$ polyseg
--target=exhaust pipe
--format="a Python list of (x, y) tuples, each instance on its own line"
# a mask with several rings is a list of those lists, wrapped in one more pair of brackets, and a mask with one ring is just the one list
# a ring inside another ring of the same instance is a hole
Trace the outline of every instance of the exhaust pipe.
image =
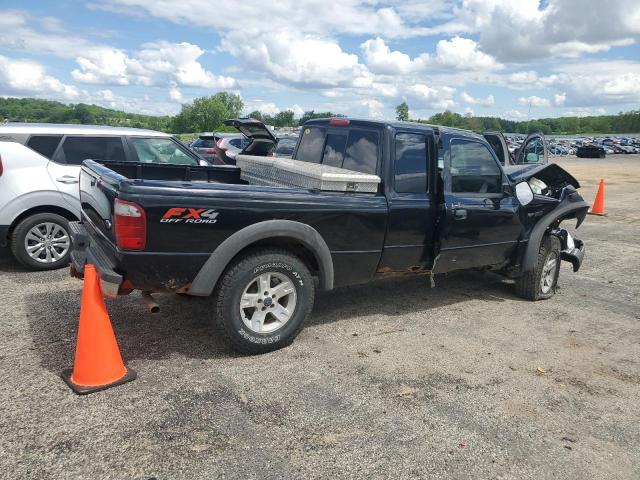
[(143, 303), (150, 313), (154, 314), (160, 312), (160, 307), (151, 295), (151, 293), (147, 291), (142, 291), (141, 294)]

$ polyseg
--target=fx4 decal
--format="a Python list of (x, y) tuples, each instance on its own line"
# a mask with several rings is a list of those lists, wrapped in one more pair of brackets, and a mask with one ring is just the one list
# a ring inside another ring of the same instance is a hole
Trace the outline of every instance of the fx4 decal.
[(197, 208), (187, 208), (175, 207), (167, 210), (160, 220), (161, 223), (184, 223), (207, 224), (212, 224), (217, 222), (217, 217), (220, 213), (213, 209)]

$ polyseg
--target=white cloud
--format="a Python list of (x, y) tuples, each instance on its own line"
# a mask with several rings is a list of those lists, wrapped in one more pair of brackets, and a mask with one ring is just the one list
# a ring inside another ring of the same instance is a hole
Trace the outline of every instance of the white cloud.
[(372, 72), (380, 74), (386, 74), (393, 75), (408, 72), (415, 69), (415, 63), (407, 54), (397, 51), (391, 51), (382, 38), (379, 37), (375, 39), (370, 39), (361, 44), (361, 48), (364, 56), (364, 60), (366, 64)]
[(539, 107), (550, 107), (551, 105), (550, 100), (533, 95), (528, 97), (520, 97), (518, 100), (519, 103), (526, 106)]
[(582, 54), (606, 51), (614, 46), (629, 45), (640, 33), (640, 3), (636, 0), (608, 0), (605, 5), (599, 0), (549, 0), (545, 2), (538, 0), (462, 0), (459, 6), (454, 9), (454, 19), (436, 27), (431, 31), (475, 33), (479, 35), (479, 43), (483, 51), (504, 62), (525, 62), (533, 59), (553, 57), (574, 57)]
[(304, 113), (304, 109), (297, 104), (294, 104), (289, 110), (293, 111), (296, 118), (298, 118), (302, 117)]
[(450, 40), (441, 40), (437, 43), (435, 53), (423, 53), (412, 59), (405, 53), (398, 51), (392, 51), (381, 37), (370, 39), (361, 44), (365, 64), (373, 73), (385, 75), (394, 75), (413, 72), (423, 72), (452, 69), (478, 71), (499, 69), (503, 66), (498, 64), (494, 58), (480, 51), (476, 42), (468, 38), (455, 37)]
[(590, 107), (619, 104), (640, 104), (640, 62), (634, 61), (613, 60), (608, 61), (581, 62), (564, 64), (555, 68), (556, 73), (540, 79), (541, 83), (550, 88), (557, 89), (560, 97), (565, 97), (561, 105), (573, 107)]
[(409, 86), (406, 90), (406, 94), (407, 100), (412, 107), (416, 109), (422, 109), (426, 108), (433, 109), (449, 109), (455, 106), (453, 95), (456, 89), (445, 86), (429, 86), (425, 84), (416, 84)]
[(272, 31), (261, 36), (256, 36), (243, 29), (228, 34), (222, 41), (222, 49), (243, 59), (249, 69), (267, 72), (271, 77), (283, 83), (304, 86), (311, 88), (322, 88), (340, 86), (367, 87), (371, 82), (371, 76), (367, 69), (359, 63), (357, 55), (344, 52), (337, 41), (315, 36), (297, 34), (296, 30), (282, 31)]
[(469, 70), (487, 70), (499, 68), (501, 67), (493, 57), (479, 50), (477, 43), (473, 40), (456, 36), (450, 40), (440, 40), (436, 47), (437, 57), (436, 62), (443, 66)]
[(144, 44), (143, 49), (137, 52), (133, 61), (143, 69), (153, 72), (171, 74), (177, 83), (184, 86), (217, 89), (231, 89), (237, 84), (234, 78), (216, 75), (206, 69), (196, 60), (205, 53), (201, 48), (188, 42), (174, 43), (163, 41), (161, 42)]
[(384, 118), (384, 114), (383, 111), (384, 107), (383, 103), (375, 99), (364, 99), (361, 103), (367, 110), (367, 118), (380, 119)]
[(554, 97), (554, 105), (557, 106), (563, 106), (566, 101), (566, 93), (562, 92), (564, 93), (555, 94)]
[(217, 89), (231, 89), (237, 84), (234, 78), (216, 75), (206, 69), (196, 60), (205, 53), (199, 46), (189, 43), (171, 43), (163, 41), (161, 42), (144, 44), (142, 49), (131, 56), (119, 49), (104, 47), (94, 47), (75, 59), (80, 68), (72, 71), (72, 75), (75, 80), (82, 83), (109, 85), (127, 85), (131, 84), (152, 85), (159, 83), (167, 83), (162, 79), (167, 77), (181, 86)]
[(183, 97), (182, 93), (175, 82), (172, 82), (170, 86), (169, 92), (169, 96), (172, 101), (180, 103), (183, 101)]
[[(141, 13), (168, 20), (175, 23), (208, 27), (221, 31), (241, 30), (258, 36), (285, 31), (298, 31), (308, 35), (321, 36), (336, 34), (363, 35), (381, 35), (388, 38), (398, 38), (429, 33), (429, 29), (414, 25), (416, 18), (412, 13), (421, 5), (414, 2), (413, 8), (399, 9), (394, 4), (409, 6), (404, 2), (385, 2), (384, 6), (376, 2), (357, 0), (343, 0), (339, 2), (328, 2), (316, 0), (282, 0), (270, 3), (267, 8), (263, 0), (245, 0), (230, 7), (229, 1), (219, 0), (168, 0), (158, 1), (138, 0), (105, 0), (95, 6), (118, 12)], [(422, 5), (421, 11), (426, 14), (442, 9), (442, 1), (437, 1), (435, 10), (429, 5)], [(207, 14), (202, 12), (215, 12), (215, 14)]]
[(282, 111), (275, 103), (262, 100), (258, 99), (254, 99), (245, 101), (244, 111), (248, 113), (252, 112), (256, 110), (268, 115), (272, 116)]
[(488, 95), (486, 98), (474, 97), (469, 94), (464, 90), (460, 95), (461, 100), (465, 103), (475, 105), (479, 105), (485, 107), (493, 106), (495, 103), (495, 99), (493, 95)]
[(525, 118), (527, 118), (527, 114), (523, 113), (518, 110), (514, 109), (512, 110), (504, 111), (503, 116), (505, 119), (516, 120), (521, 120)]
[(47, 74), (45, 68), (40, 64), (31, 60), (17, 59), (10, 58), (0, 55), (0, 83), (1, 93), (6, 95), (11, 94), (25, 94), (38, 95), (43, 94), (55, 98), (65, 100), (72, 100), (77, 99), (80, 95), (80, 91), (74, 86), (66, 84), (54, 77)]

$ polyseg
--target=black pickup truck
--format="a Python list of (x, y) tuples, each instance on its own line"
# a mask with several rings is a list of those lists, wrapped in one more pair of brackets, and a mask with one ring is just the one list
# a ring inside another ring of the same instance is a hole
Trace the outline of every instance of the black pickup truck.
[[(499, 156), (484, 136), (469, 131), (412, 123), (338, 119), (311, 120), (304, 125), (293, 155), (297, 165), (322, 164), (380, 177), (376, 192), (330, 191), (315, 188), (258, 185), (244, 179), (238, 166), (190, 166), (84, 162), (80, 178), (82, 221), (72, 224), (72, 275), (81, 276), (86, 262), (96, 265), (104, 294), (113, 297), (136, 289), (146, 292), (170, 292), (211, 298), (210, 314), (234, 349), (250, 354), (275, 350), (292, 342), (313, 307), (315, 291), (368, 282), (377, 278), (424, 274), (433, 275), (461, 269), (488, 269), (514, 279), (517, 294), (532, 301), (551, 297), (555, 292), (561, 260), (570, 261), (577, 272), (584, 255), (584, 244), (559, 226), (562, 221), (575, 218), (577, 228), (583, 221), (589, 207), (577, 191), (578, 181), (557, 164), (501, 165)], [(269, 155), (276, 140), (262, 124), (249, 118), (230, 121), (252, 140), (244, 154)]]

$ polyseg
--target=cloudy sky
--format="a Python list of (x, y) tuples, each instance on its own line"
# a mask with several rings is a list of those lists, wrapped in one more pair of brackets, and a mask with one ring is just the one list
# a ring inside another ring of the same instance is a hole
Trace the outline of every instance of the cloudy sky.
[(444, 109), (513, 119), (611, 113), (640, 107), (640, 0), (388, 0), (295, 0), (241, 0), (179, 0), (3, 1), (0, 6), (0, 96), (36, 97), (74, 103), (87, 102), (138, 113), (173, 114), (193, 98), (225, 90), (240, 94), (249, 110), (257, 109), (272, 114), (289, 108), (298, 114), (310, 109), (360, 116), (393, 118), (395, 106), (406, 99), (413, 117), (427, 117)]

